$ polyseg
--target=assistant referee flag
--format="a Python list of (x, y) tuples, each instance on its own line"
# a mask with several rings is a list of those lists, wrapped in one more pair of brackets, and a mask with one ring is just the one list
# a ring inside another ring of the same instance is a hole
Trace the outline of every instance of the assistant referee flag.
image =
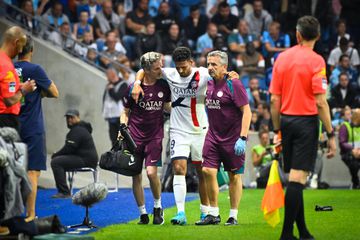
[(264, 214), (264, 218), (273, 228), (280, 222), (280, 218), (279, 209), (284, 206), (284, 193), (280, 179), (278, 167), (280, 166), (277, 160), (273, 160), (270, 171), (269, 177), (263, 198), (261, 208)]

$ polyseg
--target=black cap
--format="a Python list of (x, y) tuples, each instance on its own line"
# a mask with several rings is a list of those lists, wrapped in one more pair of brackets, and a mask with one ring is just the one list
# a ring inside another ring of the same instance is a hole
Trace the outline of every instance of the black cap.
[(75, 109), (70, 109), (68, 110), (67, 110), (64, 116), (78, 116), (79, 118), (79, 111)]

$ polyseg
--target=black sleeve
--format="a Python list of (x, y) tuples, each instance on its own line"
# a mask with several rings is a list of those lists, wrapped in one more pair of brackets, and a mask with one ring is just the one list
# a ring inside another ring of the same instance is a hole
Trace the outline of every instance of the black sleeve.
[(127, 84), (123, 83), (119, 83), (117, 84), (122, 84), (118, 90), (118, 91), (115, 92), (115, 87), (109, 90), (109, 94), (115, 101), (119, 101), (123, 99), (126, 95), (127, 88)]
[(74, 154), (78, 148), (84, 135), (83, 129), (82, 129), (78, 127), (74, 127), (67, 135), (66, 137), (65, 144), (60, 150), (52, 155), (52, 158), (62, 155), (67, 155)]

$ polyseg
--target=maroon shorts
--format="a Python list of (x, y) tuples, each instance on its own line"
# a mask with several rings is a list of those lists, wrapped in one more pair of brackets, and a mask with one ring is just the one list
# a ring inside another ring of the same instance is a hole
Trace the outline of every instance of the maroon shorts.
[(137, 146), (134, 156), (142, 161), (145, 159), (145, 167), (150, 166), (161, 166), (161, 162), (162, 144), (162, 139), (153, 139), (153, 140), (146, 142), (136, 142)]
[(204, 143), (203, 152), (203, 162), (202, 167), (214, 168), (219, 169), (221, 162), (223, 163), (225, 171), (229, 171), (238, 174), (244, 173), (244, 168), (245, 156), (244, 154), (240, 156), (235, 155), (234, 147), (235, 143), (227, 144), (226, 145), (217, 143), (211, 139), (207, 136)]

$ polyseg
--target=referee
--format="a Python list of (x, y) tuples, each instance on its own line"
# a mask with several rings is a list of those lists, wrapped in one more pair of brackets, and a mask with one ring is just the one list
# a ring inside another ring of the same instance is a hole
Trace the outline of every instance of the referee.
[(313, 171), (316, 159), (319, 129), (319, 119), (323, 122), (328, 138), (328, 148), (327, 157), (330, 158), (334, 156), (336, 150), (335, 139), (331, 123), (329, 108), (326, 99), (327, 80), (326, 78), (325, 63), (322, 57), (314, 52), (313, 48), (320, 35), (320, 25), (316, 18), (309, 16), (305, 16), (298, 19), (296, 29), (297, 45), (280, 54), (273, 68), (273, 76), (270, 87), (271, 99), (271, 112), (275, 133), (281, 132), (274, 141), (282, 141), (284, 161), (284, 168), (285, 172), (289, 173), (289, 183), (286, 191), (285, 200), (285, 214), (283, 227), (280, 240), (297, 239), (293, 234), (293, 225), (295, 221), (299, 231), (300, 239), (314, 239), (306, 227), (304, 213), (303, 192), (309, 172)]

